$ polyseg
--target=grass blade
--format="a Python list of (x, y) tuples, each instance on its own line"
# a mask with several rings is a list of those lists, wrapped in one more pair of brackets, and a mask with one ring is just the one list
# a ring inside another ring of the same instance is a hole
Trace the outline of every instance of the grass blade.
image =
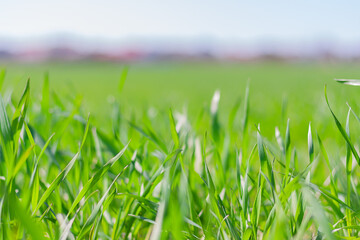
[(174, 147), (176, 150), (179, 146), (179, 138), (178, 134), (176, 130), (176, 126), (173, 116), (172, 111), (173, 110), (169, 109), (169, 112), (170, 126), (172, 138), (174, 142)]
[(5, 79), (6, 71), (7, 70), (3, 69), (0, 71), (0, 92), (1, 90)]
[(326, 89), (326, 86), (325, 88), (325, 96), (326, 102), (331, 113), (333, 117), (337, 127), (339, 130), (341, 134), (349, 146), (351, 151), (353, 154), (359, 166), (360, 164), (360, 158), (357, 152), (348, 135), (339, 121), (332, 110), (328, 101)]
[(118, 87), (119, 93), (121, 93), (123, 88), (124, 87), (127, 76), (128, 75), (129, 67), (128, 68), (127, 66), (123, 68), (120, 78)]

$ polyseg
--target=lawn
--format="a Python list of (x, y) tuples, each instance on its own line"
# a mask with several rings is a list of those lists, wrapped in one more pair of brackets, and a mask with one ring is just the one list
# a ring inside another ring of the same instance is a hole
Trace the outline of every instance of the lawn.
[[(333, 78), (360, 78), (360, 69), (357, 63), (337, 62), (263, 62), (243, 63), (215, 62), (148, 62), (128, 64), (128, 72), (125, 80), (126, 65), (120, 63), (94, 62), (0, 63), (0, 69), (6, 69), (5, 80), (1, 89), (0, 112), (0, 192), (0, 234), (3, 239), (74, 239), (290, 239), (308, 239), (314, 237), (329, 239), (353, 239), (359, 236), (359, 169), (360, 159), (358, 153), (360, 113), (358, 88), (337, 83)], [(330, 105), (325, 102), (325, 85)]]

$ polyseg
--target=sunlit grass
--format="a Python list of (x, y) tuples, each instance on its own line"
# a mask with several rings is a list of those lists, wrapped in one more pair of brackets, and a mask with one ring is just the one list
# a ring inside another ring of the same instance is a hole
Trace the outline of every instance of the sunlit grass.
[[(39, 98), (31, 97), (31, 85), (28, 80), (22, 95), (18, 98), (1, 88), (4, 83), (5, 71), (0, 74), (0, 89), (3, 94), (0, 98), (0, 225), (0, 235), (2, 239), (247, 239), (354, 239), (359, 236), (359, 170), (358, 139), (355, 129), (359, 127), (360, 120), (355, 111), (347, 106), (345, 102), (335, 104), (348, 110), (347, 120), (338, 117), (331, 107), (335, 103), (325, 94), (317, 97), (327, 103), (325, 126), (329, 126), (325, 140), (311, 122), (317, 122), (311, 115), (301, 116), (309, 127), (296, 136), (308, 148), (298, 147), (293, 140), (291, 121), (283, 110), (285, 120), (279, 126), (273, 125), (274, 135), (263, 134), (261, 119), (251, 119), (251, 92), (266, 90), (258, 88), (244, 88), (225, 111), (221, 109), (221, 91), (216, 91), (212, 99), (196, 116), (189, 117), (182, 109), (141, 109), (141, 116), (129, 114), (129, 109), (124, 113), (120, 100), (115, 98), (110, 112), (103, 113), (110, 119), (111, 125), (97, 123), (98, 114), (87, 115), (75, 90), (72, 95), (63, 95), (50, 87), (49, 76), (45, 75)], [(115, 88), (121, 95), (125, 88), (126, 69)], [(262, 102), (264, 112), (270, 115), (266, 102)], [(302, 104), (300, 99), (295, 104)]]

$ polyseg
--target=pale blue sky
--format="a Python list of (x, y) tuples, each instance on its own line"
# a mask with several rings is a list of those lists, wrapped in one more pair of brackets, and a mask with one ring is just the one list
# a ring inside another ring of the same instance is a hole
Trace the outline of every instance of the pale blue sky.
[(105, 1), (65, 0), (61, 1), (37, 0), (26, 1), (14, 0), (1, 0), (0, 5), (0, 36), (21, 37), (34, 37), (57, 33), (72, 33), (87, 37), (98, 37), (106, 39), (122, 39), (132, 37), (156, 37), (189, 38), (206, 37), (228, 41), (238, 40), (245, 41), (268, 39), (287, 41), (306, 41), (330, 39), (348, 42), (360, 41), (360, 1), (356, 0), (342, 1), (305, 1), (264, 1), (214, 1), (208, 0), (154, 1)]

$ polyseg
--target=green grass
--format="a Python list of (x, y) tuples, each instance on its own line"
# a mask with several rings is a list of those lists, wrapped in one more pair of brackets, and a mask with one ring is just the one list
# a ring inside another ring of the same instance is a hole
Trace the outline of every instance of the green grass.
[[(357, 87), (338, 84), (333, 78), (359, 78), (360, 72), (356, 64), (344, 63), (168, 63), (130, 64), (127, 74), (125, 67), (119, 64), (90, 62), (54, 63), (43, 64), (5, 63), (6, 72), (0, 72), (0, 233), (1, 239), (237, 239), (354, 239), (359, 237), (359, 216), (360, 204), (358, 179), (360, 174), (358, 150), (360, 127)], [(28, 75), (32, 79), (26, 83)]]

